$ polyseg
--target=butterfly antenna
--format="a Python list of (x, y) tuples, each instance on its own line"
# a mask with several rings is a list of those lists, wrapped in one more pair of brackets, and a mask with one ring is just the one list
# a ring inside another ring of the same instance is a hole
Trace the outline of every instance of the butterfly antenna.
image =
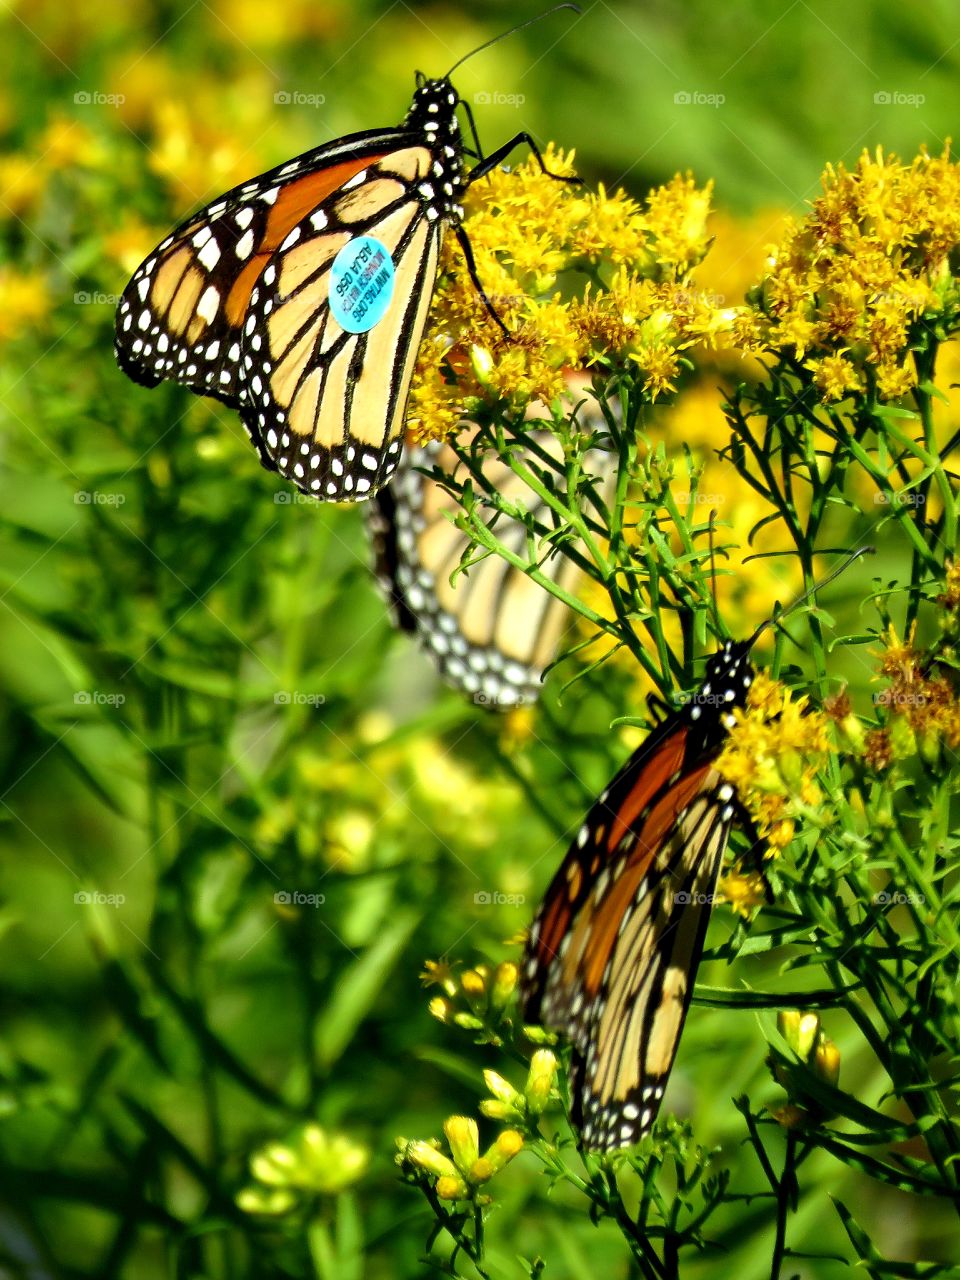
[(560, 10), (570, 10), (581, 16), (582, 11), (578, 5), (571, 3), (560, 3), (516, 25), (481, 44), (455, 62), (443, 78), (448, 81), (452, 74), (470, 58), (506, 38)]
[(851, 552), (825, 576), (816, 582), (788, 605), (760, 624), (747, 642), (752, 646), (767, 627), (776, 626), (786, 617), (845, 571), (862, 556), (875, 553), (876, 547), (866, 545)]

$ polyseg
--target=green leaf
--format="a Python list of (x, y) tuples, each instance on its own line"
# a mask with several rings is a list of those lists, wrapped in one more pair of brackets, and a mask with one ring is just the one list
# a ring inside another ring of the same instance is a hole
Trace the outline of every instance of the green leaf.
[(407, 910), (398, 914), (383, 931), (375, 943), (353, 961), (338, 979), (336, 988), (326, 1008), (319, 1016), (315, 1034), (315, 1046), (321, 1066), (328, 1068), (340, 1057), (385, 985), (388, 976), (399, 960), (408, 940), (421, 918), (418, 911)]

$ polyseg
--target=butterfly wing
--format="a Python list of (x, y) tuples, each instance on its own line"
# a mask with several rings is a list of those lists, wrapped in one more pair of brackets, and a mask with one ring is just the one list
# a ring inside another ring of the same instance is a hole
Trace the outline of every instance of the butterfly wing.
[[(403, 409), (434, 280), (442, 223), (430, 219), (416, 184), (431, 171), (432, 155), (414, 133), (386, 130), (356, 134), (310, 152), (228, 192), (180, 225), (136, 271), (119, 301), (115, 349), (120, 367), (134, 380), (150, 387), (167, 378), (239, 408), (265, 465), (278, 470), (314, 496), (351, 499), (366, 496), (397, 462)], [(395, 258), (395, 299), (380, 324), (362, 335), (344, 335), (329, 317), (329, 268), (336, 254), (352, 237), (375, 233)]]
[(524, 968), (522, 997), (525, 1018), (561, 1032), (573, 1044), (572, 1117), (589, 1149), (612, 1149), (636, 1142), (652, 1127), (676, 1052), (702, 949), (712, 900), (732, 820), (731, 790), (691, 744), (689, 732), (674, 716), (651, 735), (594, 806), (548, 890), (531, 931)]
[[(438, 442), (408, 448), (390, 487), (382, 489), (368, 511), (378, 577), (392, 605), (397, 626), (416, 635), (447, 681), (483, 702), (506, 707), (537, 700), (544, 670), (555, 656), (570, 616), (567, 606), (496, 554), (480, 559), (451, 581), (471, 541), (451, 520), (461, 509), (447, 488), (422, 472), (435, 469), (452, 476), (463, 466), (451, 446)], [(523, 503), (539, 523), (550, 524), (546, 503), (536, 499), (503, 459), (489, 454), (482, 458), (483, 471), (492, 488), (510, 502)], [(575, 595), (580, 585), (581, 571), (566, 557), (556, 552), (546, 557), (539, 568), (567, 593)], [(528, 558), (527, 531), (521, 522), (497, 516), (496, 536), (520, 557)], [(602, 488), (609, 481), (614, 465), (613, 456), (593, 449), (587, 456), (590, 467), (599, 474)], [(559, 461), (563, 455), (559, 439), (548, 430), (532, 430), (534, 443)], [(595, 403), (588, 400), (578, 411), (583, 430), (599, 429), (605, 424)], [(585, 392), (583, 380), (570, 377), (570, 390), (575, 400)], [(478, 429), (467, 423), (457, 442), (468, 445)], [(531, 411), (535, 418), (548, 411), (535, 405)]]
[[(569, 612), (561, 602), (498, 556), (487, 555), (450, 581), (471, 541), (452, 521), (460, 506), (445, 487), (416, 468), (437, 468), (453, 476), (461, 464), (455, 452), (443, 443), (409, 448), (394, 482), (377, 497), (377, 509), (370, 520), (378, 575), (392, 604), (398, 627), (416, 634), (446, 680), (480, 700), (504, 707), (537, 700), (543, 670), (555, 656)], [(483, 469), (491, 485), (508, 501), (524, 501), (530, 493), (503, 460), (487, 457)], [(575, 592), (580, 574), (567, 558), (555, 553), (543, 561), (542, 570), (567, 591)], [(526, 531), (522, 523), (502, 517), (496, 523), (497, 536), (520, 556), (527, 556)], [(556, 438), (537, 432), (541, 445), (557, 445)], [(534, 517), (546, 514), (535, 505)]]
[[(444, 223), (430, 218), (416, 187), (429, 170), (432, 158), (426, 147), (407, 147), (366, 166), (319, 209), (308, 213), (290, 231), (252, 291), (241, 343), (245, 379), (240, 397), (244, 420), (278, 471), (309, 494), (335, 500), (365, 498), (381, 486), (399, 463), (407, 395), (432, 296)], [(338, 253), (351, 243), (363, 246), (369, 272), (386, 263), (393, 276), (393, 298), (378, 323), (361, 333), (344, 330), (331, 306), (331, 268)]]

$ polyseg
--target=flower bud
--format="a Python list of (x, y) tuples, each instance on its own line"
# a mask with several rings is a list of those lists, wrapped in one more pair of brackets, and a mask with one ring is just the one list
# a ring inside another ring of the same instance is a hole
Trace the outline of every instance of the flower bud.
[(510, 962), (504, 962), (498, 965), (494, 973), (490, 994), (490, 1000), (491, 1008), (495, 1010), (503, 1010), (516, 988), (519, 976), (519, 970), (517, 964)]
[(468, 1170), (479, 1157), (479, 1135), (477, 1123), (471, 1118), (463, 1116), (451, 1116), (444, 1122), (444, 1131), (448, 1141), (453, 1159), (458, 1169), (464, 1171)]
[(820, 1028), (820, 1019), (816, 1013), (806, 1013), (796, 1010), (784, 1010), (779, 1013), (777, 1020), (778, 1029), (790, 1047), (804, 1063), (808, 1061), (816, 1043)]
[(491, 1069), (484, 1069), (483, 1076), (487, 1087), (492, 1095), (502, 1103), (518, 1105), (522, 1102), (521, 1096), (511, 1083)]
[(539, 1049), (532, 1055), (526, 1086), (524, 1091), (528, 1112), (534, 1116), (540, 1115), (547, 1106), (556, 1079), (558, 1064), (556, 1056), (548, 1049)]
[(484, 348), (475, 344), (471, 346), (470, 355), (471, 366), (478, 383), (485, 388), (489, 388), (491, 384), (491, 376), (494, 366), (493, 358), (490, 352)]
[(435, 1186), (436, 1193), (440, 1199), (451, 1200), (463, 1199), (469, 1197), (469, 1189), (463, 1179), (458, 1175), (452, 1176), (446, 1175), (439, 1178)]
[(838, 1082), (841, 1062), (841, 1055), (835, 1043), (821, 1034), (811, 1065), (814, 1072), (819, 1078), (832, 1086), (836, 1086)]
[(408, 1143), (401, 1154), (404, 1160), (440, 1177), (458, 1177), (457, 1168), (451, 1160), (430, 1143), (420, 1140), (415, 1140)]
[(428, 1007), (429, 1013), (439, 1021), (443, 1023), (448, 1023), (454, 1013), (454, 1008), (450, 1000), (442, 996), (437, 996), (430, 1000)]

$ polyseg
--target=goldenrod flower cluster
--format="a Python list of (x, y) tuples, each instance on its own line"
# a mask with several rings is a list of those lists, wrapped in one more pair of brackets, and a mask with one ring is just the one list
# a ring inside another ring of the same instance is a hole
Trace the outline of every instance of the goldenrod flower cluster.
[[(675, 388), (683, 351), (697, 342), (712, 342), (730, 323), (732, 314), (719, 310), (711, 296), (693, 288), (690, 274), (710, 246), (707, 228), (711, 188), (698, 188), (691, 177), (678, 176), (649, 196), (643, 207), (620, 191), (595, 193), (545, 175), (533, 158), (509, 172), (498, 170), (469, 188), (464, 228), (472, 246), (485, 295), (510, 332), (504, 336), (469, 277), (457, 238), (447, 237), (426, 342), (422, 345), (410, 399), (408, 426), (418, 438), (443, 438), (465, 415), (486, 404), (519, 413), (531, 402), (555, 403), (564, 395), (568, 371), (631, 366), (650, 401)], [(572, 176), (573, 156), (549, 146), (544, 154), (547, 167), (554, 174)]]
[[(880, 771), (897, 761), (920, 753), (930, 763), (935, 760), (944, 746), (952, 752), (960, 746), (960, 703), (953, 681), (944, 673), (932, 673), (925, 669), (924, 658), (915, 646), (915, 626), (902, 641), (891, 624), (883, 635), (883, 647), (879, 655), (879, 673), (889, 684), (873, 698), (883, 721), (882, 726), (865, 734), (864, 755), (867, 763)], [(946, 597), (947, 601), (958, 585), (958, 575), (952, 569), (948, 574)]]
[[(829, 745), (826, 716), (809, 708), (807, 697), (793, 698), (788, 688), (759, 671), (749, 691), (746, 708), (734, 712), (736, 722), (717, 761), (716, 768), (723, 778), (735, 785), (740, 798), (768, 846), (768, 856), (775, 856), (793, 839), (796, 818), (802, 810), (816, 808), (823, 798), (815, 779)], [(735, 885), (723, 890), (735, 903), (738, 899)], [(745, 885), (739, 894), (740, 899), (748, 898)]]
[(361, 1178), (370, 1160), (370, 1149), (341, 1134), (331, 1134), (315, 1123), (307, 1123), (292, 1133), (283, 1141), (273, 1141), (259, 1148), (250, 1159), (250, 1172), (254, 1181), (238, 1193), (236, 1200), (239, 1208), (248, 1213), (277, 1216), (288, 1213), (311, 1197), (336, 1195)]
[(439, 1141), (397, 1139), (398, 1152), (396, 1162), (406, 1174), (418, 1183), (428, 1182), (441, 1200), (456, 1200), (471, 1199), (482, 1204), (491, 1202), (489, 1196), (480, 1193), (480, 1189), (523, 1149), (524, 1137), (515, 1129), (504, 1129), (481, 1155), (478, 1124), (474, 1119), (464, 1116), (451, 1116), (444, 1122), (444, 1131), (450, 1154), (443, 1153)]
[(950, 266), (960, 242), (960, 168), (946, 150), (938, 157), (923, 151), (908, 165), (879, 148), (874, 154), (864, 151), (854, 169), (828, 166), (823, 176), (823, 192), (804, 219), (790, 223), (784, 237), (772, 251), (764, 278), (750, 293), (751, 310), (740, 315), (734, 329), (740, 346), (758, 353), (786, 354), (810, 369), (824, 401), (839, 401), (850, 393), (875, 391), (881, 399), (896, 400), (911, 391), (918, 378), (910, 353), (923, 340), (925, 328), (942, 340), (960, 324), (960, 292)]
[(517, 965), (511, 962), (503, 962), (497, 965), (480, 964), (459, 974), (447, 961), (431, 961), (427, 960), (420, 976), (424, 986), (437, 985), (444, 994), (435, 996), (430, 1002), (429, 1012), (440, 1021), (458, 1026), (466, 1030), (478, 1032), (485, 1031), (495, 1042), (499, 1039), (493, 1032), (506, 1015), (507, 1007), (517, 987), (519, 972)]

